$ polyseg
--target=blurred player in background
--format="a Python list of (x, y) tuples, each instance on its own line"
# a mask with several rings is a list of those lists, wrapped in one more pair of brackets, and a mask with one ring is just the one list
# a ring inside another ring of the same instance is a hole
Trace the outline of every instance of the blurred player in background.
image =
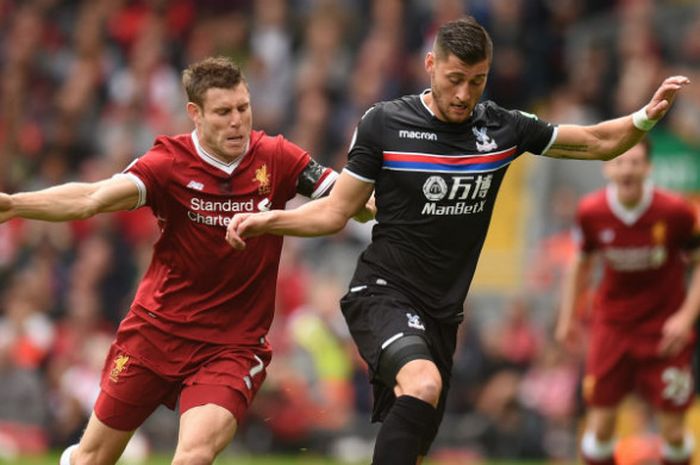
[(153, 147), (124, 171), (111, 178), (93, 183), (70, 183), (30, 193), (0, 194), (0, 223), (16, 217), (52, 221), (63, 221), (87, 218), (99, 213), (150, 207), (162, 230), (151, 261), (130, 309), (119, 328), (102, 371), (101, 392), (81, 441), (65, 450), (60, 465), (100, 465), (116, 463), (135, 429), (161, 404), (173, 409), (179, 400), (180, 418), (179, 438), (172, 464), (209, 464), (231, 440), (240, 421), (262, 383), (272, 353), (265, 338), (273, 318), (276, 282), (282, 239), (271, 235), (252, 240), (244, 254), (233, 251), (224, 240), (226, 226), (235, 212), (255, 212), (284, 208), (286, 202), (298, 193), (314, 198), (328, 193), (338, 174), (315, 163), (305, 151), (280, 136), (272, 137), (252, 129), (252, 115), (248, 87), (237, 65), (225, 58), (209, 58), (190, 66), (182, 75), (189, 102), (186, 109), (196, 128), (191, 134), (157, 138)]
[[(684, 425), (685, 413), (694, 397), (691, 363), (695, 337), (693, 327), (700, 311), (700, 249), (693, 206), (679, 196), (655, 188), (650, 179), (651, 166), (649, 145), (645, 138), (622, 155), (604, 164), (604, 173), (610, 185), (585, 197), (579, 204), (577, 222), (580, 250), (565, 282), (562, 307), (556, 330), (556, 338), (562, 343), (573, 343), (576, 337), (575, 309), (578, 300), (588, 287), (598, 258), (603, 262), (603, 274), (595, 295), (583, 389), (584, 398), (589, 408), (581, 448), (582, 454), (587, 464), (614, 464), (614, 436), (618, 407), (625, 395), (636, 391), (656, 410), (662, 439), (661, 456), (664, 464), (690, 464), (694, 444)], [(692, 267), (689, 289), (686, 293), (686, 273)]]
[(463, 306), (485, 238), (499, 186), (510, 163), (525, 151), (557, 158), (609, 159), (629, 149), (667, 111), (676, 94), (689, 80), (681, 76), (666, 79), (645, 107), (634, 114), (590, 126), (566, 125), (555, 127), (527, 113), (505, 109), (490, 101), (479, 103), (486, 85), (492, 57), (492, 42), (487, 32), (471, 16), (441, 25), (432, 50), (425, 57), (425, 68), (430, 77), (432, 87), (422, 93), (376, 104), (363, 115), (353, 139), (347, 164), (329, 197), (290, 211), (236, 215), (228, 228), (227, 237), (234, 248), (246, 249), (246, 239), (265, 233), (316, 236), (339, 231), (375, 190), (378, 214), (372, 242), (360, 257), (349, 290), (340, 305), (363, 359), (368, 363), (375, 394), (373, 421), (383, 421), (375, 446), (373, 465), (413, 465), (421, 462), (434, 439), (443, 415), (459, 323), (463, 317)]

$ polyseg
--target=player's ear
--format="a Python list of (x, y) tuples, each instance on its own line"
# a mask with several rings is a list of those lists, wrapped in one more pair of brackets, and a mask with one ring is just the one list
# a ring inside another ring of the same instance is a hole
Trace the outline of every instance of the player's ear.
[(189, 117), (195, 124), (198, 124), (200, 119), (202, 115), (202, 110), (199, 105), (198, 105), (193, 102), (188, 102), (186, 105), (186, 110)]
[(424, 63), (425, 68), (428, 73), (432, 74), (435, 64), (435, 60), (436, 58), (434, 52), (431, 51), (427, 53), (425, 58)]

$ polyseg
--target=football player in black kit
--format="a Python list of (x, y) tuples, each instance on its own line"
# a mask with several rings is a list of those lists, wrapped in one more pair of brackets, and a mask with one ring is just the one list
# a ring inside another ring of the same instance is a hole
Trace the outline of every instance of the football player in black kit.
[(462, 318), (463, 306), (484, 241), (499, 186), (510, 163), (525, 151), (557, 158), (608, 160), (632, 147), (667, 111), (679, 89), (690, 82), (685, 76), (666, 78), (646, 106), (634, 114), (588, 126), (570, 125), (553, 126), (528, 113), (505, 109), (490, 101), (479, 102), (487, 82), (492, 55), (492, 43), (487, 31), (470, 16), (441, 26), (432, 49), (425, 58), (425, 67), (430, 76), (431, 88), (421, 93), (374, 105), (362, 118), (353, 137), (347, 163), (329, 197), (308, 203), (294, 210), (235, 215), (227, 230), (227, 239), (234, 248), (244, 249), (246, 238), (266, 233), (302, 236), (316, 236), (336, 233), (366, 203), (374, 190), (377, 212), (371, 243), (361, 255), (348, 292), (340, 305), (358, 349), (369, 366), (375, 397), (373, 420), (384, 422), (377, 436), (373, 459), (373, 465), (420, 465), (436, 434), (443, 415), (458, 327)]

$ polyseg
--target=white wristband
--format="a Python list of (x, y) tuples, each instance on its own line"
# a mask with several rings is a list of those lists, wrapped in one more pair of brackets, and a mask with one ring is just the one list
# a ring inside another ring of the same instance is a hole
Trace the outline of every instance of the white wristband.
[(637, 111), (632, 114), (632, 121), (634, 126), (639, 129), (643, 131), (648, 131), (652, 129), (659, 120), (653, 120), (648, 118), (645, 107), (644, 107)]

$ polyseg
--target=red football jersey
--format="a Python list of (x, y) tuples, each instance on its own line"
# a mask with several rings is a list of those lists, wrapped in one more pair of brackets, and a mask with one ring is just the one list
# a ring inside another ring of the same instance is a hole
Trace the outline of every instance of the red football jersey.
[(597, 290), (594, 305), (594, 321), (617, 325), (624, 325), (624, 329), (641, 334), (660, 333), (663, 324), (670, 314), (678, 310), (685, 297), (687, 263), (685, 255), (692, 246), (695, 221), (694, 211), (690, 203), (679, 196), (657, 189), (649, 183), (645, 186), (643, 199), (635, 209), (627, 209), (619, 203), (614, 185), (591, 194), (581, 201), (577, 214), (581, 250), (586, 253), (600, 252), (604, 262), (603, 274)]
[[(159, 222), (161, 234), (155, 245), (151, 263), (138, 289), (130, 310), (167, 333), (191, 340), (232, 344), (260, 344), (273, 319), (276, 279), (282, 242), (282, 236), (264, 235), (248, 239), (245, 251), (235, 251), (225, 240), (226, 227), (234, 213), (283, 209), (287, 201), (296, 195), (298, 177), (311, 160), (307, 153), (281, 136), (271, 137), (259, 131), (252, 131), (249, 148), (244, 156), (232, 164), (226, 164), (208, 154), (200, 145), (195, 132), (174, 137), (159, 137), (152, 148), (124, 171), (139, 186), (140, 196), (139, 206), (148, 205)], [(126, 317), (121, 329), (131, 321)]]

